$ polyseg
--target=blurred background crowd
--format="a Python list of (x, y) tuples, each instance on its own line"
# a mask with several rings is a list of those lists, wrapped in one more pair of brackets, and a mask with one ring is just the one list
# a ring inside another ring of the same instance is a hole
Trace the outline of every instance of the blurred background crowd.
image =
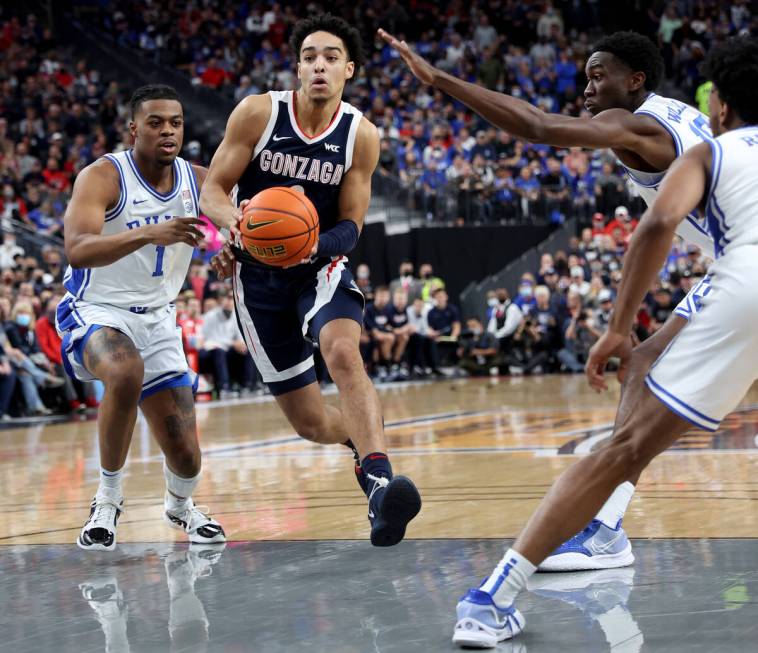
[[(406, 261), (390, 287), (373, 287), (370, 269), (357, 269), (357, 280), (368, 296), (363, 349), (368, 366), (379, 381), (449, 373), (523, 373), (579, 370), (587, 350), (607, 322), (622, 271), (624, 250), (644, 206), (609, 151), (564, 150), (529, 144), (491, 127), (450, 99), (416, 83), (391, 50), (373, 36), (379, 25), (408, 40), (422, 55), (454, 75), (524, 99), (548, 112), (583, 115), (584, 64), (601, 29), (634, 28), (658, 41), (666, 63), (665, 92), (705, 108), (709, 90), (696, 67), (713, 41), (731, 34), (758, 31), (758, 20), (747, 0), (687, 0), (634, 2), (633, 22), (617, 25), (605, 4), (594, 0), (454, 0), (443, 5), (422, 0), (349, 3), (338, 0), (326, 8), (351, 20), (363, 34), (368, 64), (348, 88), (346, 100), (358, 106), (380, 129), (382, 145), (374, 192), (394, 196), (432, 225), (539, 223), (578, 218), (583, 229), (569, 249), (545, 257), (539, 270), (525, 270), (519, 287), (493, 291), (485, 320), (463, 317), (428, 264)], [(0, 416), (83, 410), (97, 405), (98, 384), (73, 384), (64, 373), (52, 316), (63, 291), (62, 218), (76, 173), (105, 153), (130, 148), (126, 101), (132, 92), (102, 68), (63, 45), (43, 13), (0, 10), (0, 324)], [(117, 0), (79, 0), (70, 4), (78, 19), (150, 63), (180, 71), (197, 87), (206, 87), (235, 102), (250, 94), (297, 87), (293, 57), (286, 40), (296, 19), (326, 7), (316, 2)], [(209, 224), (206, 245), (198, 252), (177, 307), (189, 360), (220, 398), (262, 391), (239, 335), (227, 286), (216, 279), (206, 262), (223, 241)], [(707, 265), (699, 251), (675, 248), (658, 286), (652, 289), (637, 318), (640, 338), (657, 329), (685, 291), (703, 275)], [(191, 137), (185, 140), (184, 158), (207, 164), (213, 145)]]

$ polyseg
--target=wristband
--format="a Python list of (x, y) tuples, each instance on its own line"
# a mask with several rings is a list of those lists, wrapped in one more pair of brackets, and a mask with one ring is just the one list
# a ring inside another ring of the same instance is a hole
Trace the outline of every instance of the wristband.
[(330, 257), (349, 253), (356, 246), (360, 233), (357, 224), (349, 219), (345, 219), (339, 221), (333, 228), (319, 235), (319, 239), (316, 256), (321, 257)]

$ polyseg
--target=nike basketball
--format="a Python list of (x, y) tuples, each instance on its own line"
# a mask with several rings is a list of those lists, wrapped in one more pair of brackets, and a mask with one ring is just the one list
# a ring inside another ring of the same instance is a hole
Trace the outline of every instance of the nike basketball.
[(271, 187), (256, 194), (245, 207), (240, 224), (240, 229), (243, 247), (249, 254), (262, 263), (279, 267), (292, 265), (310, 256), (310, 252), (317, 241), (319, 230), (319, 219), (315, 207), (305, 194), (291, 187)]

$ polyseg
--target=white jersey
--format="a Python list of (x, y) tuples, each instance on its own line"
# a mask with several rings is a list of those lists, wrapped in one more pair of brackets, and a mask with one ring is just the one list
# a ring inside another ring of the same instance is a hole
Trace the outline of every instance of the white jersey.
[[(712, 136), (707, 117), (695, 108), (682, 102), (651, 93), (635, 113), (652, 117), (664, 127), (672, 137), (678, 157), (688, 149), (705, 141), (711, 140)], [(707, 220), (694, 213), (679, 225), (676, 233), (686, 241), (696, 245), (706, 254), (712, 257), (714, 253), (713, 239), (708, 231)], [(655, 198), (666, 171), (658, 172), (648, 172), (638, 171), (624, 166), (642, 198), (649, 207)]]
[(726, 132), (710, 142), (712, 151), (712, 162), (710, 186), (706, 206), (706, 213), (710, 230), (714, 237), (716, 257), (747, 245), (758, 246), (758, 187), (755, 183), (758, 179), (758, 126), (752, 125)]
[[(175, 300), (187, 275), (193, 248), (183, 243), (167, 246), (147, 245), (109, 265), (95, 268), (68, 268), (64, 277), (64, 285), (75, 300), (120, 307), (137, 313), (167, 305)], [(110, 235), (180, 217), (197, 217), (199, 213), (199, 198), (197, 181), (190, 163), (177, 156), (173, 165), (174, 186), (170, 192), (163, 194), (154, 189), (141, 175), (131, 151), (105, 155), (119, 173), (120, 196), (117, 205), (106, 212), (102, 235)]]

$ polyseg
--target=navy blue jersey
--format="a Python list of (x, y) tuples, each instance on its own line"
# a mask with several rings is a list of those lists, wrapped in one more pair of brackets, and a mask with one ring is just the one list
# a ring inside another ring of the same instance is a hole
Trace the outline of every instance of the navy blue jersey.
[[(342, 180), (351, 167), (356, 134), (363, 114), (348, 103), (341, 102), (330, 124), (322, 133), (312, 137), (307, 136), (299, 127), (295, 113), (295, 91), (269, 91), (272, 107), (270, 119), (253, 153), (253, 157), (237, 183), (236, 203), (249, 199), (264, 189), (278, 186), (293, 187), (304, 192), (314, 205), (318, 213), (321, 233), (330, 229), (338, 222), (338, 203)], [(252, 257), (244, 256), (242, 260), (255, 262)]]

